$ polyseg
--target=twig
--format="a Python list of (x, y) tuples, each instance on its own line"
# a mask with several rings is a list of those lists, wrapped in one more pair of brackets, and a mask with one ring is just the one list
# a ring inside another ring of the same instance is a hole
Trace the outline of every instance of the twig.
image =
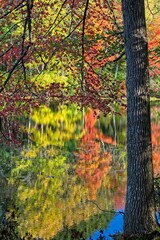
[(6, 12), (5, 14), (0, 17), (0, 19), (2, 19), (11, 13), (15, 10), (19, 10), (17, 9), (22, 8), (27, 4), (20, 5), (26, 0), (23, 0), (11, 10)]
[(117, 58), (113, 60), (113, 62), (117, 62), (119, 60), (125, 55), (125, 51), (123, 51)]
[(120, 211), (114, 211), (104, 210), (99, 207), (97, 203), (91, 200), (87, 200), (87, 202), (94, 203), (92, 204), (96, 205), (96, 207), (100, 210), (104, 212), (117, 214), (121, 214), (124, 215), (124, 212)]
[(0, 93), (3, 91), (9, 80), (12, 74), (18, 65), (22, 60), (27, 53), (29, 49), (30, 45), (26, 47), (26, 49), (20, 57), (15, 63), (11, 70), (10, 71), (3, 85), (0, 90)]

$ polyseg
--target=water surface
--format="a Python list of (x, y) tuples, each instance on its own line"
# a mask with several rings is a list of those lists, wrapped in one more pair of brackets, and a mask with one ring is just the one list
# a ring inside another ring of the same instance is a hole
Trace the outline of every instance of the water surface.
[[(125, 203), (126, 179), (126, 120), (125, 113), (115, 116), (113, 113), (105, 117), (98, 112), (91, 109), (80, 111), (79, 111), (75, 105), (68, 107), (67, 106), (51, 107), (42, 106), (37, 110), (33, 110), (29, 117), (23, 119), (22, 130), (26, 136), (21, 147), (16, 148), (11, 144), (7, 145), (2, 145), (0, 156), (1, 165), (0, 172), (0, 208), (1, 232), (9, 237), (8, 239), (19, 239), (28, 235), (31, 239), (35, 238), (60, 240), (79, 239), (93, 240), (104, 239), (112, 239), (109, 235), (118, 231), (121, 232), (123, 228), (123, 211)], [(153, 145), (154, 149), (153, 156), (156, 176), (160, 169), (158, 160), (159, 152), (158, 146), (160, 139), (159, 131), (160, 127), (159, 122), (158, 107), (154, 106), (152, 129)]]

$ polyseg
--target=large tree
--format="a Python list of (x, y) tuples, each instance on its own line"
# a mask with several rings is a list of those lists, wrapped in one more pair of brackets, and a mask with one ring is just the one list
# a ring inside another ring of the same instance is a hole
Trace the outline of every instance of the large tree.
[(154, 194), (153, 177), (152, 156), (151, 135), (150, 112), (149, 83), (149, 79), (148, 46), (146, 27), (144, 0), (122, 0), (122, 7), (124, 23), (125, 49), (126, 53), (127, 73), (127, 78), (126, 82), (127, 88), (127, 141), (128, 166), (127, 171), (128, 175), (127, 182), (127, 191), (125, 212), (124, 225), (124, 232), (128, 234), (142, 234), (153, 231), (157, 228), (157, 223), (155, 213)]
[[(29, 109), (30, 106), (34, 107), (43, 102), (47, 102), (51, 99), (65, 101), (74, 101), (86, 106), (91, 105), (108, 113), (113, 107), (112, 101), (123, 104), (123, 93), (118, 93), (120, 89), (120, 82), (115, 80), (117, 78), (118, 64), (115, 68), (111, 63), (116, 62), (125, 54), (122, 50), (122, 30), (121, 25), (117, 24), (117, 18), (114, 14), (114, 1), (105, 0), (99, 0), (95, 1), (91, 0), (51, 0), (45, 1), (19, 0), (15, 1), (1, 0), (0, 5), (1, 46), (0, 65), (0, 138), (5, 138), (10, 141), (14, 141), (11, 132), (15, 132), (15, 123), (11, 121), (13, 117), (22, 114)], [(124, 231), (127, 233), (142, 233), (154, 230), (157, 225), (155, 216), (152, 161), (150, 117), (149, 95), (148, 50), (144, 5), (144, 0), (122, 0), (124, 21), (125, 43), (127, 62), (127, 93), (128, 115), (128, 183), (126, 203)], [(158, 62), (154, 57), (151, 62)], [(111, 72), (115, 69), (115, 73)]]

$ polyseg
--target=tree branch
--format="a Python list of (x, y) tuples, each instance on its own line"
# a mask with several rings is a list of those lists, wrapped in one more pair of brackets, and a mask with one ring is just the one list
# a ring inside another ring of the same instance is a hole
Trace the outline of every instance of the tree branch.
[(82, 78), (81, 85), (82, 90), (84, 90), (84, 61), (85, 55), (84, 57), (85, 53), (84, 42), (85, 30), (85, 26), (87, 14), (87, 12), (89, 4), (89, 0), (87, 0), (86, 3), (84, 11), (83, 19), (82, 28), (82, 37), (81, 41), (82, 51), (82, 59), (81, 74)]
[(3, 85), (0, 90), (0, 93), (3, 91), (9, 80), (12, 74), (18, 65), (22, 60), (27, 53), (29, 49), (30, 45), (26, 47), (26, 49), (20, 57), (15, 63), (9, 73)]
[(12, 9), (9, 11), (8, 11), (0, 17), (0, 19), (2, 19), (14, 11), (24, 7), (26, 4), (24, 4), (22, 5), (23, 2), (25, 2), (25, 0), (22, 0), (21, 2)]

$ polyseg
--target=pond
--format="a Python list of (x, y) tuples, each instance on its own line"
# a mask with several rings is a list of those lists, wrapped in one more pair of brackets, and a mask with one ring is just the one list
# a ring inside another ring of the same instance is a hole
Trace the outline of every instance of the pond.
[[(1, 145), (0, 162), (1, 162), (0, 171), (0, 239), (41, 239), (64, 240), (74, 240), (86, 239), (84, 240), (112, 239), (110, 235), (123, 230), (123, 214), (125, 202), (126, 182), (126, 119), (125, 112), (121, 112), (119, 115), (111, 114), (104, 116), (98, 110), (86, 109), (80, 110), (74, 105), (68, 107), (64, 105), (58, 107), (53, 106), (42, 106), (38, 109), (32, 111), (29, 117), (24, 117), (21, 121), (21, 130), (23, 133), (23, 144), (19, 147), (14, 147), (11, 143), (7, 145)], [(152, 135), (153, 153), (154, 173), (156, 177), (160, 172), (159, 146), (160, 142), (160, 134), (159, 107), (155, 105), (152, 108)]]

